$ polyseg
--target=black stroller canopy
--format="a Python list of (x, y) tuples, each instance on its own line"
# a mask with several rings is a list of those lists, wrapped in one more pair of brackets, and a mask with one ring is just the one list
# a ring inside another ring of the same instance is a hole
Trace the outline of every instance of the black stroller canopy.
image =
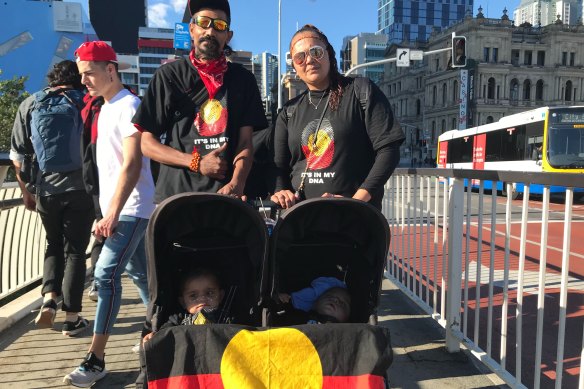
[(384, 216), (374, 207), (362, 201), (346, 198), (320, 198), (303, 201), (282, 214), (274, 231), (270, 251), (270, 269), (272, 276), (272, 296), (282, 292), (288, 293), (308, 286), (314, 278), (324, 276), (333, 276), (345, 281), (353, 298), (352, 309), (352, 319), (357, 322), (366, 322), (371, 314), (375, 314), (378, 303), (384, 265), (387, 255), (390, 237), (388, 224)]
[[(146, 246), (148, 261), (148, 273), (151, 303), (168, 309), (176, 303), (176, 293), (168, 292), (177, 288), (176, 283), (181, 272), (193, 267), (211, 267), (218, 271), (224, 286), (237, 286), (238, 299), (237, 303), (246, 306), (244, 310), (249, 311), (249, 307), (259, 303), (263, 264), (267, 254), (267, 231), (264, 222), (255, 209), (240, 200), (217, 194), (195, 193), (186, 193), (173, 196), (162, 202), (154, 212), (148, 226), (146, 237)], [(153, 312), (149, 310), (149, 320)]]

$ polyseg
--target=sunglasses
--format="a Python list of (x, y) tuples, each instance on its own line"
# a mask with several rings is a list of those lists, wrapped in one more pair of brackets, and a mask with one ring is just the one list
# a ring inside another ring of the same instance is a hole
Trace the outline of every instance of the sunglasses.
[(224, 20), (220, 19), (216, 19), (205, 16), (197, 16), (192, 20), (196, 25), (204, 29), (212, 28), (219, 32), (229, 31), (229, 24)]
[(312, 58), (318, 61), (323, 58), (325, 51), (324, 47), (318, 46), (312, 46), (306, 51), (299, 52), (293, 55), (293, 60), (296, 65), (300, 65), (304, 64), (306, 60), (308, 55)]

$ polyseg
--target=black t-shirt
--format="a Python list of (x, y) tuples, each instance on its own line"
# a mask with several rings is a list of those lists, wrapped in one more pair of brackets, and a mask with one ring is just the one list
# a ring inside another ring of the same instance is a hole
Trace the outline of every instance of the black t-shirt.
[[(196, 69), (188, 59), (183, 58), (174, 62), (161, 66), (156, 72), (134, 117), (133, 122), (162, 140), (164, 144), (186, 153), (192, 153), (194, 147), (203, 156), (227, 142), (228, 146), (224, 156), (227, 161), (233, 161), (240, 134), (240, 127), (252, 126), (256, 131), (268, 127), (255, 77), (240, 65), (229, 63), (224, 78), (224, 84), (211, 101), (206, 93), (203, 98), (195, 98), (205, 87)], [(161, 164), (156, 187), (155, 202), (159, 202), (172, 195), (185, 192), (216, 192), (223, 186), (230, 181), (233, 171), (232, 163), (228, 163), (229, 168), (225, 180), (216, 180), (191, 171), (186, 168)], [(194, 121), (198, 111), (201, 120)]]
[(289, 119), (286, 106), (277, 118), (274, 142), (274, 160), (279, 173), (276, 190), (289, 189), (293, 191), (299, 187), (308, 159), (309, 165), (305, 180), (305, 194), (307, 198), (319, 197), (326, 192), (351, 198), (359, 188), (365, 189), (372, 195), (371, 204), (380, 208), (383, 194), (383, 186), (390, 176), (399, 160), (399, 146), (404, 138), (404, 134), (394, 117), (387, 99), (375, 84), (371, 83), (364, 108), (354, 88), (354, 79), (344, 79), (343, 93), (338, 110), (327, 109), (314, 145), (315, 130), (327, 100), (329, 92), (312, 91), (310, 105), (307, 91), (288, 103), (298, 105)]

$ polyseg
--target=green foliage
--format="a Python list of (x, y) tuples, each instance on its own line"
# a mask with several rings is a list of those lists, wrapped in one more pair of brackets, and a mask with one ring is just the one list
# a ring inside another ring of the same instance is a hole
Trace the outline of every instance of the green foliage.
[(0, 152), (8, 152), (10, 148), (10, 138), (14, 120), (20, 104), (25, 98), (29, 96), (29, 93), (24, 90), (24, 85), (28, 77), (17, 77), (7, 80), (1, 79), (2, 71), (0, 68)]

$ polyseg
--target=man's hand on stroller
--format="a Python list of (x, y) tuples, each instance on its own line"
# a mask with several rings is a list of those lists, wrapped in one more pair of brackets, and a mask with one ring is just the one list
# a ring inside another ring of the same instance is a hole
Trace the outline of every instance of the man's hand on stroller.
[(281, 190), (272, 195), (270, 199), (282, 208), (285, 209), (292, 207), (299, 200), (292, 191), (288, 190)]
[(231, 182), (219, 189), (217, 193), (227, 195), (233, 197), (240, 198), (244, 201), (246, 201), (247, 197), (243, 195), (243, 188)]
[(151, 332), (143, 337), (142, 344), (146, 343), (148, 341), (154, 336), (155, 332)]

